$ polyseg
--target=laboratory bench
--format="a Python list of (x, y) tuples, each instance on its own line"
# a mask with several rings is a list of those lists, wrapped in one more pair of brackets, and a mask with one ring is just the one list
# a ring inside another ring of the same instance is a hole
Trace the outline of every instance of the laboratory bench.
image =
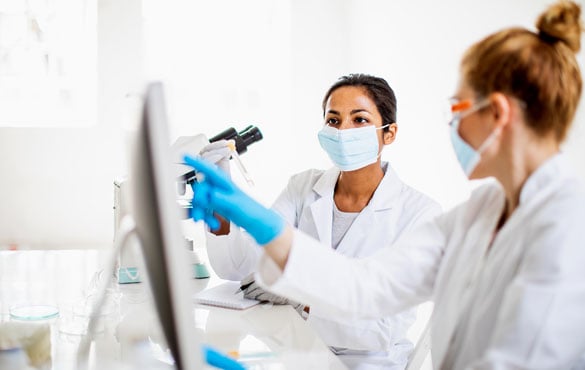
[[(44, 328), (51, 359), (36, 368), (65, 370), (76, 369), (79, 344), (86, 334), (89, 312), (103, 274), (104, 263), (109, 259), (110, 250), (27, 250), (23, 251), (0, 251), (0, 326), (6, 328), (12, 323), (34, 324)], [(237, 310), (193, 304), (193, 313), (198, 337), (202, 342), (239, 358), (249, 369), (345, 369), (344, 365), (338, 360), (305, 321), (289, 306), (258, 305), (245, 310)], [(146, 283), (132, 284), (118, 284), (114, 279), (108, 290), (86, 365), (88, 369), (169, 369), (172, 361), (164, 343), (151, 294)], [(224, 282), (210, 269), (211, 277), (206, 279), (191, 279), (191, 294)], [(5, 331), (0, 337), (10, 335)], [(31, 307), (39, 310), (28, 311)]]

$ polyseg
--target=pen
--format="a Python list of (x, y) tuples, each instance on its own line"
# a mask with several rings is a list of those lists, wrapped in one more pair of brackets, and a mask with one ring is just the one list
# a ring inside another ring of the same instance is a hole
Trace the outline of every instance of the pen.
[(254, 282), (253, 280), (252, 282), (244, 284), (245, 285), (240, 286), (240, 288), (235, 292), (234, 293), (234, 294), (238, 294), (238, 293), (242, 292), (252, 285)]

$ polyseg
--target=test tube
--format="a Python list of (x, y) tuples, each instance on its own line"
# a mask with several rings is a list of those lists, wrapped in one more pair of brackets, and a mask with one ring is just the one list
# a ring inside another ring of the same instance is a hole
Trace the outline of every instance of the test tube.
[(235, 144), (233, 140), (229, 140), (227, 146), (228, 144), (228, 146), (232, 152), (232, 157), (243, 176), (246, 181), (247, 181), (249, 185), (254, 186), (254, 183), (251, 177), (246, 169), (243, 164), (236, 149), (236, 148)]

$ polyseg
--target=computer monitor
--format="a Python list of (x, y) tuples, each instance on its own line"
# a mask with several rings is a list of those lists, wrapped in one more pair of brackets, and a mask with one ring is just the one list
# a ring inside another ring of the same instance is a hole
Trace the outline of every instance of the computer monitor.
[(185, 258), (187, 254), (181, 230), (179, 209), (176, 201), (174, 177), (173, 173), (163, 88), (160, 82), (148, 84), (144, 98), (143, 114), (135, 138), (130, 165), (129, 181), (131, 197), (131, 211), (144, 259), (146, 271), (165, 338), (179, 370), (189, 370), (202, 368), (201, 347), (196, 334), (190, 288), (189, 259)]

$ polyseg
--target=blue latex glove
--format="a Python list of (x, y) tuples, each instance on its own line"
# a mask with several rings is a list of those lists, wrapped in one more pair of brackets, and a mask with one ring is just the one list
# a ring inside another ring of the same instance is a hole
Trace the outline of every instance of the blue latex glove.
[(201, 159), (187, 156), (183, 159), (186, 164), (192, 166), (200, 177), (201, 173), (205, 179), (198, 179), (198, 184), (193, 186), (194, 194), (192, 202), (192, 216), (196, 221), (203, 220), (213, 229), (219, 228), (219, 221), (213, 216), (214, 212), (228, 220), (243, 228), (261, 245), (267, 244), (281, 234), (285, 226), (283, 219), (275, 212), (265, 207), (239, 189), (218, 167)]
[(247, 368), (235, 360), (231, 358), (208, 346), (203, 345), (202, 349), (205, 361), (210, 365), (221, 369), (230, 370), (244, 370)]

